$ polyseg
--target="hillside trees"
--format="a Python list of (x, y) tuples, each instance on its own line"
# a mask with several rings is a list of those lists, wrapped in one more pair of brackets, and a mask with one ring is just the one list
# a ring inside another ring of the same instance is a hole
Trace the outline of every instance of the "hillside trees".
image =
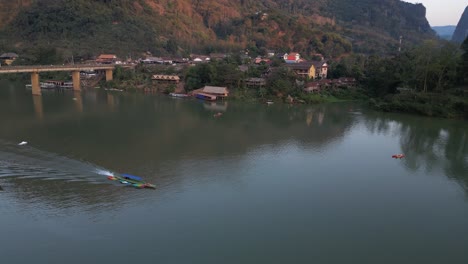
[(439, 42), (431, 41), (426, 41), (425, 43), (411, 52), (413, 58), (412, 63), (414, 75), (413, 78), (417, 80), (417, 88), (425, 92), (432, 90), (442, 90), (450, 86), (454, 81), (456, 77), (456, 70), (459, 63), (460, 56), (460, 52), (458, 48), (449, 42), (445, 42), (441, 44)]
[(461, 65), (462, 72), (460, 75), (465, 79), (465, 83), (468, 79), (468, 36), (463, 43), (461, 47), (464, 52), (463, 56), (462, 57), (462, 67)]
[(190, 91), (204, 87), (206, 85), (222, 86), (239, 87), (245, 75), (238, 69), (238, 65), (228, 60), (223, 60), (221, 61), (216, 61), (208, 63), (202, 63), (195, 66), (189, 68), (185, 75), (186, 88)]
[(379, 57), (373, 56), (369, 57), (364, 68), (365, 80), (372, 94), (379, 96), (395, 92), (397, 87), (406, 87), (423, 92), (441, 92), (448, 88), (453, 87), (457, 79), (457, 70), (461, 64), (461, 50), (451, 43), (447, 42), (426, 41), (423, 45), (393, 57)]

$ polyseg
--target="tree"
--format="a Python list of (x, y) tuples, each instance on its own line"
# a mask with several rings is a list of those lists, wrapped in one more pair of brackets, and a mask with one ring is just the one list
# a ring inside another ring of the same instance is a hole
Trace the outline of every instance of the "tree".
[(387, 94), (391, 93), (395, 93), (397, 87), (402, 81), (398, 78), (397, 65), (396, 60), (389, 58), (383, 58), (376, 56), (370, 56), (367, 61), (365, 67), (365, 77), (364, 82), (367, 84), (368, 90), (371, 95), (381, 97)]
[(166, 42), (165, 47), (165, 48), (168, 53), (173, 55), (177, 53), (178, 51), (178, 46), (177, 41), (173, 39), (170, 39)]
[(456, 80), (456, 72), (459, 61), (461, 55), (459, 49), (454, 45), (448, 42), (438, 42), (430, 40), (432, 41), (426, 41), (424, 44), (412, 51), (413, 63), (413, 71), (416, 79), (421, 81), (418, 86), (423, 92), (427, 92), (430, 90), (436, 90), (441, 91), (450, 86)]
[(437, 81), (435, 89), (441, 91), (450, 86), (456, 79), (457, 72), (457, 68), (460, 63), (461, 55), (461, 51), (457, 46), (450, 42), (446, 42), (439, 50), (435, 55), (435, 59), (437, 63), (436, 70), (435, 74), (437, 78)]
[(282, 67), (271, 73), (267, 80), (267, 88), (270, 94), (278, 95), (293, 94), (295, 93), (294, 84), (296, 77), (288, 68)]
[(462, 69), (463, 74), (462, 74), (466, 81), (467, 78), (468, 80), (468, 36), (463, 43), (461, 47), (464, 52), (464, 53), (462, 56)]

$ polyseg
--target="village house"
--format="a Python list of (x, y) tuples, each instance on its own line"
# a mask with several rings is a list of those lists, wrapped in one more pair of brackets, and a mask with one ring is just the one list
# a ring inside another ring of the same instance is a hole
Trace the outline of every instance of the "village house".
[(159, 57), (148, 57), (145, 59), (140, 61), (143, 63), (146, 64), (163, 64), (163, 59)]
[(244, 73), (248, 71), (249, 70), (249, 66), (247, 65), (239, 65), (238, 67), (239, 71), (244, 72)]
[(313, 78), (322, 79), (326, 79), (328, 75), (328, 64), (324, 61), (315, 61), (311, 62), (313, 63), (315, 70), (315, 77)]
[(186, 58), (176, 57), (172, 59), (173, 63), (176, 64), (184, 64), (188, 63), (189, 60)]
[(271, 63), (271, 60), (268, 58), (256, 57), (254, 61), (255, 64), (261, 64), (263, 62), (267, 64)]
[(262, 13), (260, 16), (260, 20), (263, 21), (267, 19), (268, 18), (268, 14), (266, 13)]
[(194, 89), (193, 93), (195, 96), (197, 98), (205, 100), (212, 101), (219, 99), (222, 99), (229, 96), (229, 91), (227, 87), (210, 86), (206, 86), (201, 89), (195, 90)]
[(355, 86), (357, 82), (355, 78), (347, 77), (340, 77), (338, 80), (340, 84), (347, 86)]
[(172, 84), (177, 85), (180, 81), (180, 77), (176, 75), (153, 75), (151, 79), (155, 82), (159, 84)]
[(321, 90), (320, 83), (316, 81), (312, 81), (314, 82), (309, 82), (305, 85), (304, 92), (310, 93), (315, 92), (319, 92)]
[(245, 82), (247, 86), (247, 87), (256, 88), (260, 88), (266, 86), (266, 79), (264, 78), (247, 78)]
[(329, 79), (322, 79), (318, 81), (320, 83), (321, 87), (331, 87), (333, 85), (333, 81)]
[(283, 59), (284, 59), (286, 63), (299, 63), (301, 61), (300, 54), (295, 52), (290, 52), (292, 53), (287, 54), (289, 53), (284, 54)]
[(209, 56), (211, 61), (216, 60), (222, 60), (228, 57), (226, 54), (220, 53), (211, 53)]
[(162, 63), (168, 65), (172, 65), (173, 63), (173, 59), (169, 57), (162, 57)]
[(102, 54), (98, 56), (96, 60), (96, 63), (105, 64), (112, 64), (116, 62), (117, 60), (117, 56), (113, 54)]
[(191, 54), (190, 56), (193, 63), (197, 63), (208, 62), (210, 61), (210, 57), (209, 56), (201, 55), (197, 55)]
[(0, 56), (0, 61), (2, 64), (11, 65), (19, 56), (15, 53), (5, 53), (1, 55)]
[(229, 93), (229, 91), (227, 87), (209, 86), (205, 86), (202, 91), (204, 93), (214, 95), (221, 98), (228, 97)]
[(316, 70), (314, 64), (310, 62), (304, 62), (300, 63), (288, 64), (287, 67), (294, 71), (295, 74), (302, 78), (307, 79), (314, 79), (316, 75)]

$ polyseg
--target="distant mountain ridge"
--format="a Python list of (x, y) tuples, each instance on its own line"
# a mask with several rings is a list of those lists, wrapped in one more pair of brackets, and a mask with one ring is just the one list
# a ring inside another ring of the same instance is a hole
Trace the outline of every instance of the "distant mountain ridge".
[(9, 14), (8, 18), (4, 17), (0, 20), (0, 42), (5, 49), (24, 50), (41, 47), (55, 47), (65, 54), (78, 53), (82, 55), (110, 52), (122, 55), (134, 51), (142, 52), (150, 51), (154, 54), (187, 54), (191, 52), (209, 52), (242, 50), (248, 48), (251, 52), (262, 53), (266, 48), (282, 52), (292, 50), (299, 52), (306, 57), (319, 53), (329, 57), (337, 57), (351, 52), (368, 53), (385, 53), (397, 51), (399, 38), (403, 35), (404, 45), (411, 45), (435, 36), (427, 21), (425, 7), (421, 4), (412, 4), (397, 0), (290, 0), (96, 0), (0, 0), (0, 14)]
[(468, 35), (468, 6), (467, 6), (458, 23), (455, 31), (452, 38), (452, 41), (459, 43), (461, 43), (465, 40)]
[(456, 28), (456, 26), (454, 25), (448, 25), (446, 26), (433, 26), (432, 28), (436, 33), (438, 36), (444, 39), (451, 40), (453, 35)]

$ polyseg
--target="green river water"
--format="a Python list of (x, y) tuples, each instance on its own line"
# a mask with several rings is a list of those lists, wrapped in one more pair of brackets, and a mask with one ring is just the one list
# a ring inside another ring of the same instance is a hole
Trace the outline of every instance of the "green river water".
[[(298, 106), (250, 104), (234, 101), (209, 103), (193, 99), (178, 99), (162, 96), (99, 91), (44, 93), (42, 97), (33, 97), (23, 84), (0, 81), (0, 187), (0, 264), (165, 263), (319, 263), (373, 263), (437, 263), (468, 264), (468, 125), (466, 121), (435, 119), (406, 115), (373, 112), (355, 103)], [(105, 176), (114, 173), (131, 173), (157, 185), (157, 190), (140, 190), (107, 180)], [(392, 154), (404, 153), (406, 157), (400, 160), (392, 159)], [(218, 118), (212, 116), (219, 111), (224, 114)], [(28, 145), (18, 146), (20, 141), (27, 141)]]

